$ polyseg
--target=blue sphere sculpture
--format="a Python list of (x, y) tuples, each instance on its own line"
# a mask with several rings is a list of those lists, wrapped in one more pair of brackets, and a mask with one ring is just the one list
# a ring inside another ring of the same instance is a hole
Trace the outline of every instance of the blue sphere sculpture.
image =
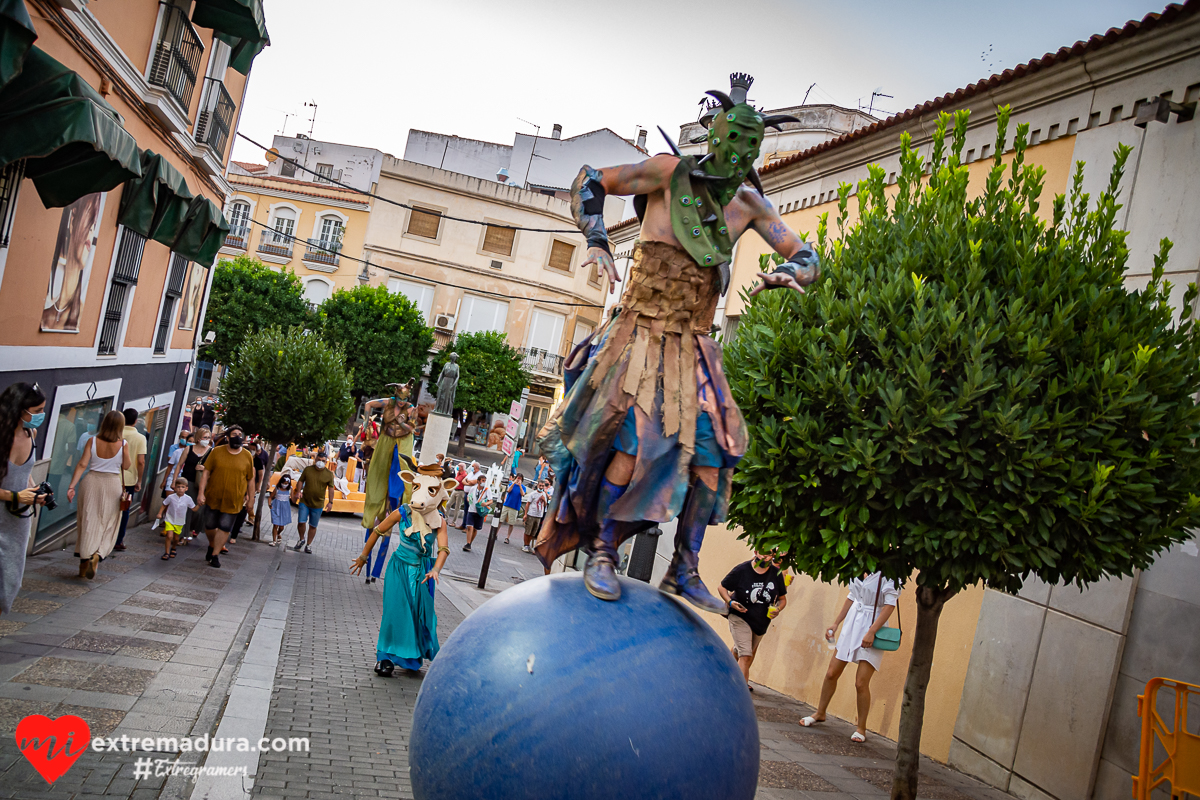
[(613, 602), (599, 600), (586, 592), (579, 572), (535, 579), (507, 590), (477, 609), (450, 635), (425, 676), (415, 707), (409, 756), (413, 793), (418, 800), (533, 798), (697, 800), (752, 800), (756, 790), (760, 753), (757, 722), (746, 684), (726, 645), (694, 611), (643, 582), (622, 579), (622, 598)]

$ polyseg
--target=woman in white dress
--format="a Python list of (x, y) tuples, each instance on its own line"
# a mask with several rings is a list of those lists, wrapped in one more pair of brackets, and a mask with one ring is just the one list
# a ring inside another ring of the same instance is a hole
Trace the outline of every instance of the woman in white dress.
[(69, 501), (75, 501), (77, 484), (79, 486), (76, 555), (80, 560), (80, 577), (94, 578), (97, 565), (111, 553), (118, 536), (121, 514), (121, 502), (124, 491), (122, 471), (129, 468), (131, 461), (125, 441), (122, 437), (125, 425), (123, 412), (113, 410), (105, 416), (96, 435), (92, 437), (83, 456), (76, 465), (67, 495)]
[(835, 692), (839, 678), (848, 664), (857, 663), (855, 686), (857, 697), (857, 711), (856, 730), (850, 738), (857, 743), (865, 742), (867, 722), (871, 704), (870, 681), (880, 666), (883, 651), (873, 648), (875, 633), (883, 627), (897, 607), (900, 590), (893, 581), (877, 572), (852, 580), (849, 594), (832, 626), (826, 630), (826, 640), (832, 642), (838, 625), (843, 624), (823, 682), (819, 705), (813, 715), (803, 718), (799, 724), (807, 728), (825, 721), (827, 708)]

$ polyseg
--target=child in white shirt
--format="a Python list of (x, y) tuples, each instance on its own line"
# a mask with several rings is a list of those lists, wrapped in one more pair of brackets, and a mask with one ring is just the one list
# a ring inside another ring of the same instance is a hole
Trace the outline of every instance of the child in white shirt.
[(186, 494), (190, 483), (186, 478), (181, 477), (176, 479), (173, 486), (174, 492), (165, 498), (157, 516), (159, 520), (163, 519), (165, 513), (164, 531), (166, 551), (162, 557), (162, 561), (176, 557), (176, 540), (181, 534), (189, 510), (195, 508), (195, 501)]

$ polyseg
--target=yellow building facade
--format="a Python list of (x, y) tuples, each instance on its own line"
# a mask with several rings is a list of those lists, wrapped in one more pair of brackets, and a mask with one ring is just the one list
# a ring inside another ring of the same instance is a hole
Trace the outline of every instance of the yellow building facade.
[(371, 206), (371, 197), (324, 181), (317, 176), (310, 180), (269, 175), (266, 165), (233, 162), (228, 179), (233, 191), (224, 207), (230, 230), (220, 254), (225, 257), (248, 255), (274, 268), (293, 271), (303, 283), (305, 298), (317, 306), (337, 290), (357, 287), (362, 266), (364, 243)]

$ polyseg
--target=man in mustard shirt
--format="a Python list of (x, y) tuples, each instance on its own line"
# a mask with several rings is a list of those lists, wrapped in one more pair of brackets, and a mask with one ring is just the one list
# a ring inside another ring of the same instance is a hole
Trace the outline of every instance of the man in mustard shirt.
[[(128, 408), (123, 411), (126, 424), (122, 435), (127, 445), (130, 458), (130, 468), (123, 470), (123, 483), (125, 491), (130, 497), (141, 491), (143, 485), (147, 454), (147, 439), (135, 426), (138, 418), (138, 411)], [(113, 549), (118, 552), (127, 549), (123, 543), (132, 506), (132, 502), (122, 513), (117, 541)]]
[(206, 559), (212, 567), (220, 568), (219, 557), (233, 527), (236, 516), (243, 508), (247, 509), (248, 518), (252, 523), (255, 493), (255, 466), (253, 457), (244, 446), (244, 434), (240, 426), (234, 425), (227, 429), (225, 443), (212, 448), (198, 465), (199, 485), (197, 504), (206, 506), (204, 522), (209, 543)]

